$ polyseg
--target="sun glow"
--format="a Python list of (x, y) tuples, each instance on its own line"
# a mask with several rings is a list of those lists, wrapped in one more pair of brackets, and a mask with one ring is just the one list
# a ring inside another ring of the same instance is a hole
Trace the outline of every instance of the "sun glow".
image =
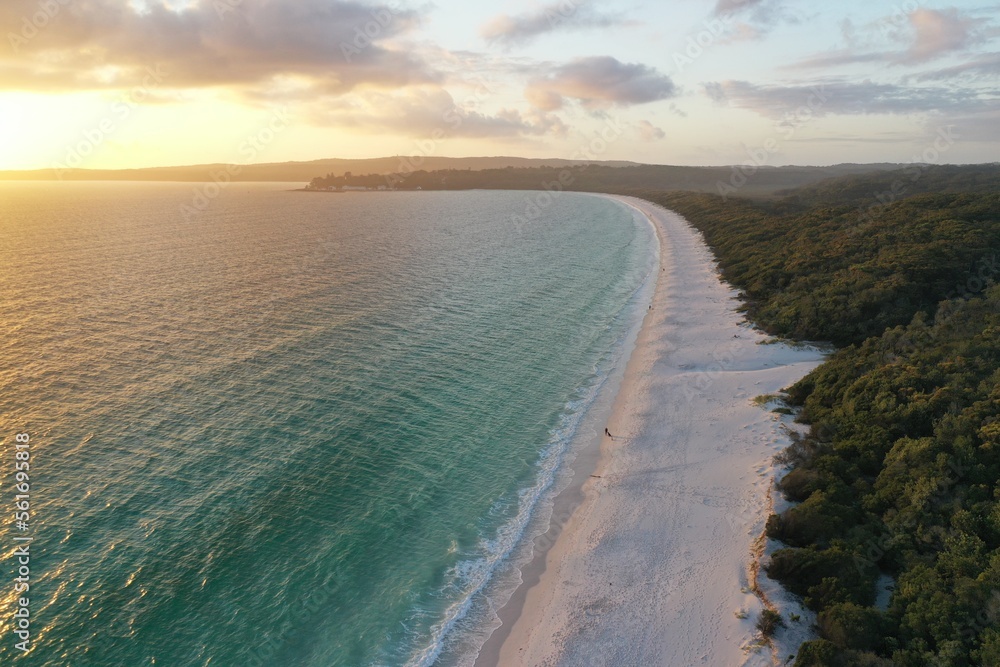
[(0, 169), (15, 169), (38, 168), (49, 166), (46, 162), (52, 151), (47, 149), (60, 143), (54, 137), (63, 134), (62, 128), (66, 125), (65, 106), (56, 102), (56, 96), (19, 93), (0, 93)]

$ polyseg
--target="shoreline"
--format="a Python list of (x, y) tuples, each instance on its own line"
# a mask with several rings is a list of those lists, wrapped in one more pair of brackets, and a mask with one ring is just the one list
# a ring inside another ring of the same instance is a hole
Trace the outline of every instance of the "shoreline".
[(767, 337), (745, 322), (734, 290), (719, 279), (714, 258), (700, 235), (682, 217), (641, 199), (599, 194), (645, 215), (657, 232), (660, 266), (652, 299), (627, 360), (607, 425), (617, 439), (601, 438), (599, 450), (583, 447), (575, 463), (573, 481), (557, 495), (548, 532), (536, 538), (533, 559), (521, 569), (521, 584), (498, 613), (500, 624), (481, 648), (474, 667), (529, 665), (594, 665), (655, 664), (770, 665), (770, 651), (753, 651), (753, 626), (761, 604), (748, 588), (752, 546), (766, 522), (765, 503), (773, 480), (772, 456), (789, 443), (780, 429), (780, 418), (751, 403), (755, 395), (778, 392), (824, 360), (817, 350), (757, 344)]
[[(566, 529), (575, 512), (586, 498), (585, 485), (593, 482), (603, 458), (608, 439), (603, 433), (604, 427), (613, 425), (612, 417), (626, 377), (628, 363), (633, 355), (648, 314), (648, 310), (637, 310), (634, 320), (629, 326), (619, 362), (606, 381), (608, 385), (590, 408), (575, 437), (578, 441), (571, 449), (572, 454), (563, 464), (568, 470), (564, 471), (549, 510), (548, 526), (545, 531), (532, 538), (532, 554), (529, 561), (518, 568), (521, 581), (496, 613), (496, 626), (481, 647), (473, 665), (496, 665), (499, 658), (499, 649), (509, 636), (511, 627), (523, 612), (528, 593), (538, 582), (545, 569), (546, 556)], [(650, 226), (654, 243), (651, 274), (646, 280), (653, 284), (645, 284), (640, 288), (642, 301), (647, 305), (654, 296), (660, 279), (662, 242), (658, 228), (645, 215), (631, 207), (626, 207), (637, 223)], [(572, 193), (586, 196), (607, 197), (596, 193)]]

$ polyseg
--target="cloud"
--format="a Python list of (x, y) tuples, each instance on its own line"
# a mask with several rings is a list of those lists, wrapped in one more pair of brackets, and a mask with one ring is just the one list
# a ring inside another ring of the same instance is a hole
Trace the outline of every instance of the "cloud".
[(803, 143), (838, 144), (858, 144), (862, 143), (875, 144), (891, 144), (912, 143), (926, 137), (926, 134), (919, 135), (912, 132), (893, 131), (889, 132), (871, 132), (867, 134), (841, 133), (830, 135), (811, 135), (807, 137), (790, 136), (786, 140), (790, 142)]
[(914, 40), (902, 61), (908, 64), (924, 62), (966, 47), (972, 38), (972, 20), (960, 16), (957, 9), (941, 10), (921, 9), (914, 10), (908, 17), (914, 33)]
[(553, 111), (564, 106), (567, 99), (577, 100), (587, 110), (599, 110), (614, 106), (628, 106), (666, 99), (677, 95), (677, 88), (669, 77), (646, 65), (622, 63), (611, 56), (580, 58), (555, 68), (549, 74), (531, 80), (525, 92), (526, 98), (535, 108), (545, 111)]
[(936, 87), (909, 87), (865, 81), (857, 83), (838, 80), (831, 80), (810, 85), (762, 86), (743, 81), (712, 82), (704, 85), (706, 95), (718, 103), (750, 110), (767, 117), (782, 119), (806, 109), (810, 117), (829, 115), (904, 114), (942, 111), (959, 112), (971, 112), (985, 107), (989, 102), (980, 98), (975, 91)]
[(954, 66), (934, 71), (922, 73), (916, 77), (919, 81), (940, 80), (952, 80), (958, 77), (988, 78), (1000, 75), (1000, 53), (991, 53), (964, 63)]
[[(314, 124), (356, 129), (373, 133), (390, 133), (422, 138), (444, 139), (451, 138), (515, 138), (548, 135), (563, 136), (568, 129), (557, 116), (537, 112), (525, 114), (509, 109), (502, 109), (493, 114), (477, 110), (475, 96), (470, 95), (466, 103), (458, 103), (447, 90), (433, 86), (422, 86), (395, 92), (365, 91), (340, 100), (319, 100), (307, 114), (307, 119)], [(488, 96), (490, 91), (480, 91), (482, 97)]]
[(774, 29), (782, 24), (799, 24), (803, 22), (803, 16), (790, 11), (784, 0), (717, 0), (712, 14), (726, 24), (728, 34), (719, 42), (728, 44), (746, 41), (755, 41), (763, 39)]
[(68, 5), (34, 32), (29, 19), (39, 10), (37, 0), (5, 0), (0, 5), (0, 25), (16, 26), (11, 50), (0, 56), (0, 88), (53, 91), (110, 88), (134, 85), (147, 66), (159, 66), (169, 87), (198, 87), (224, 85), (256, 86), (278, 77), (297, 76), (314, 82), (321, 91), (345, 92), (361, 85), (396, 86), (436, 81), (440, 77), (419, 58), (403, 50), (386, 47), (386, 43), (411, 31), (422, 19), (416, 12), (349, 0), (298, 0), (292, 4), (278, 0), (203, 1), (174, 11), (162, 3), (150, 3), (141, 11), (120, 0), (89, 0), (84, 6)]
[(640, 120), (637, 124), (637, 130), (643, 142), (652, 143), (652, 142), (665, 139), (666, 134), (661, 128), (654, 126), (649, 120)]
[(833, 51), (826, 54), (812, 56), (786, 67), (786, 69), (821, 69), (859, 63), (887, 62), (890, 54), (882, 53), (859, 53), (851, 49)]
[(542, 35), (562, 29), (604, 28), (619, 25), (623, 22), (620, 17), (598, 13), (593, 7), (593, 2), (585, 0), (576, 3), (566, 0), (540, 7), (537, 11), (513, 16), (505, 14), (494, 17), (483, 26), (480, 31), (481, 36), (489, 42), (500, 44), (507, 47), (525, 44)]
[(719, 39), (719, 43), (726, 45), (752, 41), (758, 41), (767, 36), (771, 26), (763, 26), (755, 25), (745, 22), (738, 22), (734, 24), (729, 32)]
[(714, 14), (720, 16), (728, 15), (753, 9), (763, 4), (767, 0), (717, 0), (714, 10)]
[[(984, 25), (978, 25), (975, 19), (959, 13), (957, 9), (937, 10), (919, 8), (905, 14), (901, 13), (883, 18), (865, 27), (869, 35), (877, 35), (884, 44), (884, 38), (889, 37), (905, 44), (905, 48), (888, 50), (864, 50), (859, 33), (850, 21), (842, 25), (842, 35), (847, 44), (846, 48), (806, 58), (788, 67), (792, 69), (820, 69), (855, 64), (885, 63), (889, 65), (904, 66), (918, 65), (968, 48), (984, 40), (989, 34)], [(875, 48), (875, 44), (869, 41), (869, 48)]]
[(944, 127), (951, 127), (951, 131), (963, 142), (980, 143), (995, 143), (1000, 142), (1000, 102), (995, 101), (982, 110), (973, 113), (961, 114), (943, 114), (931, 118), (928, 123), (928, 131), (933, 131), (937, 128)]
[(722, 106), (729, 106), (729, 100), (726, 93), (726, 87), (731, 87), (737, 82), (728, 82), (724, 83), (714, 82), (703, 83), (704, 93), (715, 103)]

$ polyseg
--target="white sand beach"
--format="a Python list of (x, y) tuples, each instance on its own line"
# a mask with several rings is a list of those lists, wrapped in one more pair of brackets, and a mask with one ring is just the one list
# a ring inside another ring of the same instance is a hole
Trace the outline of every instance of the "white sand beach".
[(480, 655), (477, 665), (596, 667), (705, 666), (772, 665), (770, 649), (753, 649), (754, 623), (763, 606), (747, 586), (754, 542), (764, 529), (774, 471), (770, 459), (788, 443), (779, 416), (753, 403), (755, 396), (780, 392), (823, 361), (818, 350), (762, 343), (767, 337), (746, 324), (734, 290), (721, 282), (714, 259), (699, 234), (680, 216), (640, 199), (613, 197), (647, 214), (658, 230), (661, 246), (661, 273), (608, 425), (615, 439), (603, 439), (599, 466), (583, 487), (583, 498), (551, 549), (525, 570), (517, 618), (508, 617)]

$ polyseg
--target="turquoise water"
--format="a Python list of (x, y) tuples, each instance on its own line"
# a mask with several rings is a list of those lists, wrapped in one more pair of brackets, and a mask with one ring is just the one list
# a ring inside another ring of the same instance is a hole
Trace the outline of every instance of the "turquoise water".
[(510, 216), (525, 209), (525, 192), (307, 194), (272, 184), (234, 184), (195, 215), (180, 214), (194, 194), (191, 184), (89, 183), (0, 183), (0, 480), (0, 550), (13, 550), (13, 435), (24, 430), (32, 435), (32, 653), (19, 654), (12, 631), (14, 563), (8, 558), (0, 572), (0, 664), (53, 666), (330, 666), (464, 664), (473, 656), (501, 577), (546, 495), (579, 421), (622, 354), (622, 341), (640, 309), (636, 292), (652, 270), (653, 232), (615, 202), (584, 195), (559, 196), (540, 220), (517, 226)]

